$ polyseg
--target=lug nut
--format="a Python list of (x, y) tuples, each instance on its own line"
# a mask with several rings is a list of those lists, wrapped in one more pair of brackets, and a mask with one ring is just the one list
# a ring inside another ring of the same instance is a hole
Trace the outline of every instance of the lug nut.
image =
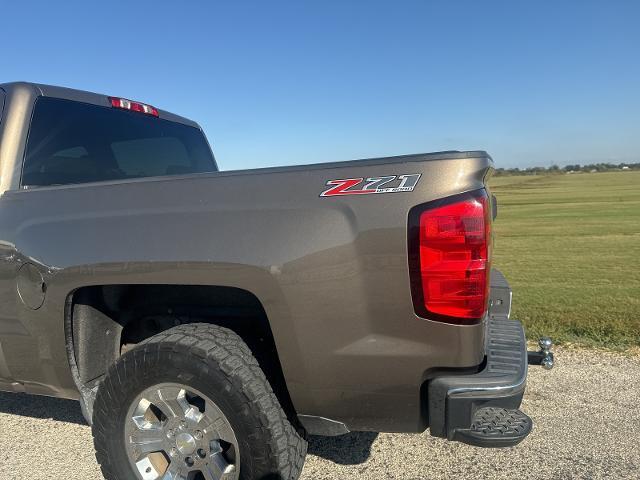
[(201, 440), (203, 438), (203, 434), (202, 431), (198, 430), (194, 433), (194, 437), (198, 440)]
[(187, 423), (183, 420), (181, 422), (180, 420), (179, 426), (181, 429), (185, 429), (187, 427)]
[(166, 434), (168, 438), (173, 438), (175, 434), (174, 430), (173, 429), (169, 429)]

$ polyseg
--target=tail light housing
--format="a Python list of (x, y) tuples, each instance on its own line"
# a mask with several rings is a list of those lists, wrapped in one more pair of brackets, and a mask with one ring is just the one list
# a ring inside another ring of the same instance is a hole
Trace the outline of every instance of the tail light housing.
[(487, 311), (490, 284), (491, 236), (491, 204), (486, 190), (478, 190), (414, 207), (409, 214), (409, 266), (413, 303), (417, 315), (424, 318), (454, 324), (473, 324), (482, 321)]

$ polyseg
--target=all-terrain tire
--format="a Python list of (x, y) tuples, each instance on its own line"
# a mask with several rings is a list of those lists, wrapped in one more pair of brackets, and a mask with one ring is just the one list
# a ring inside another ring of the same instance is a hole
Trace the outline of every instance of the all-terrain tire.
[(263, 372), (249, 349), (240, 337), (229, 329), (207, 324), (188, 324), (172, 328), (150, 338), (122, 356), (108, 371), (98, 390), (93, 412), (92, 430), (97, 459), (106, 480), (128, 480), (138, 478), (138, 474), (131, 466), (126, 452), (124, 427), (129, 409), (136, 397), (147, 388), (167, 382), (176, 382), (196, 389), (208, 396), (222, 411), (234, 430), (240, 448), (240, 465), (239, 478), (243, 480), (264, 479), (297, 479), (301, 473), (308, 443), (301, 438), (288, 420)]

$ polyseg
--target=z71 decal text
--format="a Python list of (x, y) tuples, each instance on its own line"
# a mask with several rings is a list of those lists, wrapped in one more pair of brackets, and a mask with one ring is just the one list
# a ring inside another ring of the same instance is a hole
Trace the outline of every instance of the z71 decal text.
[(339, 179), (327, 181), (326, 185), (331, 187), (320, 193), (320, 197), (373, 194), (404, 192), (410, 192), (414, 190), (422, 174), (409, 174), (407, 175), (394, 175), (378, 177)]

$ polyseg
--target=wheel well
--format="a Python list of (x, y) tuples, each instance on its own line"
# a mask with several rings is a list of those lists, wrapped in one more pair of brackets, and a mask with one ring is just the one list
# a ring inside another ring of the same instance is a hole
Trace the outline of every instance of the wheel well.
[(97, 387), (109, 367), (125, 352), (151, 336), (178, 325), (192, 323), (211, 323), (231, 329), (245, 341), (261, 366), (277, 397), (290, 420), (297, 423), (295, 411), (289, 395), (267, 316), (258, 298), (246, 290), (230, 287), (187, 285), (166, 285), (104, 285), (84, 287), (73, 291), (67, 304), (67, 336), (72, 348), (68, 349), (76, 383), (90, 411)]

